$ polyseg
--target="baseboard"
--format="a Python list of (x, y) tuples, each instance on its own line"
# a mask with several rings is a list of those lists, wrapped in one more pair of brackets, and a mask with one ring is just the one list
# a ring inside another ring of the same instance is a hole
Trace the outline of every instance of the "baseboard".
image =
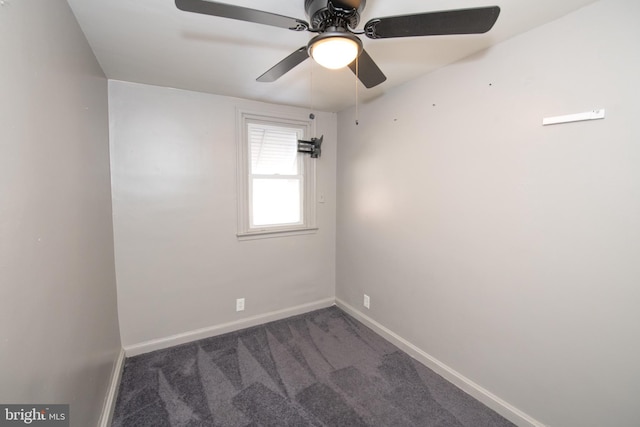
[(98, 426), (101, 427), (110, 427), (111, 425), (114, 411), (121, 378), (124, 366), (125, 354), (124, 349), (121, 349), (114, 364), (109, 385), (103, 406), (102, 413)]
[(148, 341), (124, 347), (127, 357), (134, 356), (194, 341), (219, 335), (254, 326), (308, 312), (328, 307), (335, 305), (335, 298), (332, 297), (321, 300), (289, 308), (250, 317), (227, 323), (212, 326), (182, 333), (163, 338)]
[(450, 382), (484, 404), (520, 427), (545, 427), (543, 424), (506, 402), (474, 382), (435, 358), (408, 341), (340, 299), (336, 299), (336, 305), (343, 310), (369, 327), (377, 333)]

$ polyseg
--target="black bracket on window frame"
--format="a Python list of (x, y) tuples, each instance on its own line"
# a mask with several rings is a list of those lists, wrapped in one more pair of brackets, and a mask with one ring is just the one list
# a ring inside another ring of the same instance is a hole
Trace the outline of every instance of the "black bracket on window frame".
[(313, 138), (309, 141), (302, 140), (298, 140), (298, 153), (305, 153), (310, 154), (310, 158), (319, 158), (321, 155), (321, 147), (323, 140), (323, 135), (319, 138)]

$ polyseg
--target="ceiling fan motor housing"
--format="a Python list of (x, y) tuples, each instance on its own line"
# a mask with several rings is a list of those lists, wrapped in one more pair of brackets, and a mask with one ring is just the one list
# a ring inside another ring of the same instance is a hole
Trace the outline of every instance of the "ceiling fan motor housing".
[(341, 27), (347, 24), (349, 28), (355, 29), (360, 21), (360, 15), (366, 4), (366, 0), (305, 0), (305, 10), (309, 19), (312, 28), (323, 31), (330, 27)]

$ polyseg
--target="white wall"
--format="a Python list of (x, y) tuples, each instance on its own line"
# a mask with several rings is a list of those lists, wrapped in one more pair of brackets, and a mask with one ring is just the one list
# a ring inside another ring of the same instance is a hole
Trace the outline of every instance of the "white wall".
[[(640, 90), (640, 2), (633, 0), (603, 0), (537, 29), (387, 93), (382, 99), (360, 107), (360, 126), (353, 125), (354, 110), (341, 112), (338, 121), (337, 297), (361, 309), (363, 292), (371, 295), (371, 309), (364, 313), (453, 369), (543, 423), (553, 426), (640, 426), (640, 309), (640, 127), (638, 101)], [(542, 117), (587, 111), (606, 107), (606, 120), (542, 127)]]
[[(236, 176), (236, 108), (267, 112), (276, 111), (309, 115), (308, 111), (195, 92), (115, 81), (109, 81), (113, 203), (119, 308), (122, 339), (126, 348), (146, 343), (267, 314), (334, 297), (335, 290), (335, 210), (336, 114), (316, 113), (317, 134), (325, 136), (322, 156), (317, 163), (318, 194), (324, 194), (326, 202), (317, 205), (319, 230), (316, 234), (245, 241), (237, 241)], [(246, 311), (235, 312), (235, 298), (246, 297)], [(159, 346), (176, 344), (175, 339)]]
[(72, 426), (95, 426), (100, 416), (114, 363), (121, 349), (118, 332), (109, 168), (107, 82), (66, 2), (61, 0), (10, 1), (0, 8), (0, 215), (0, 403), (71, 403)]

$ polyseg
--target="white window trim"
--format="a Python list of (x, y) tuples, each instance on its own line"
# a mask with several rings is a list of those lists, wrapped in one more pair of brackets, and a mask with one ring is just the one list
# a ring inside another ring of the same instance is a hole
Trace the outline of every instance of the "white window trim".
[(315, 132), (315, 122), (306, 117), (279, 113), (252, 112), (247, 110), (237, 109), (237, 136), (236, 140), (237, 154), (237, 219), (238, 229), (237, 236), (239, 240), (259, 239), (315, 233), (318, 229), (316, 222), (316, 162), (307, 155), (303, 155), (304, 175), (303, 174), (304, 195), (302, 203), (303, 224), (297, 225), (272, 226), (259, 229), (250, 229), (249, 170), (249, 148), (247, 142), (247, 122), (264, 122), (268, 124), (276, 124), (293, 126), (302, 128), (304, 132), (304, 139), (309, 139)]

